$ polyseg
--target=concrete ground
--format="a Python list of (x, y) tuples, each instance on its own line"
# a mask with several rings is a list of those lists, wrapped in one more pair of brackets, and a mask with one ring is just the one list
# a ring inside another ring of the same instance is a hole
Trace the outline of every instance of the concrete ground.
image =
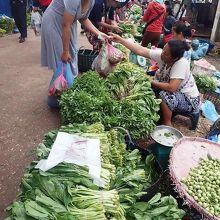
[[(19, 189), (19, 184), (25, 169), (34, 158), (36, 146), (41, 142), (44, 134), (53, 129), (59, 127), (60, 123), (60, 116), (58, 111), (51, 110), (46, 104), (48, 85), (52, 76), (52, 72), (47, 69), (40, 66), (40, 37), (35, 37), (32, 30), (29, 30), (29, 35), (27, 41), (22, 44), (18, 44), (18, 34), (0, 38), (0, 153), (0, 220), (5, 218), (6, 214), (3, 210), (15, 199)], [(81, 35), (79, 38), (79, 46), (89, 47), (86, 37)]]

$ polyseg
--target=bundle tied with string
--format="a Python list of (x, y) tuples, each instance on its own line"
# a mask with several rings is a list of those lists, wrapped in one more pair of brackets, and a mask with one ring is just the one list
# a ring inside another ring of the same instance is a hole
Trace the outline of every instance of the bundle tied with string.
[(186, 179), (193, 168), (197, 167), (201, 160), (202, 159), (206, 160), (210, 157), (220, 160), (220, 145), (207, 140), (202, 138), (185, 137), (176, 142), (173, 148), (170, 155), (170, 163), (169, 170), (172, 182), (173, 182), (175, 189), (179, 196), (181, 198), (184, 200), (184, 204), (188, 205), (190, 207), (194, 207), (203, 217), (203, 219), (214, 220), (220, 220), (220, 218), (212, 214), (205, 208), (201, 205), (188, 193), (189, 191), (186, 185), (183, 180)]

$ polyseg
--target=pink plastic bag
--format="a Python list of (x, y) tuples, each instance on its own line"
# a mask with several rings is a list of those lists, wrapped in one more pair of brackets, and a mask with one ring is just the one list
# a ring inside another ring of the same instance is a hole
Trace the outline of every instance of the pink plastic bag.
[(51, 96), (57, 94), (55, 93), (60, 93), (68, 88), (68, 84), (64, 76), (64, 68), (63, 65), (61, 70), (62, 72), (51, 84), (48, 91), (48, 95)]
[(112, 46), (111, 44), (107, 43), (106, 47), (107, 49), (107, 56), (110, 63), (114, 65), (122, 61), (124, 57), (124, 54), (118, 49)]
[(123, 53), (119, 50), (115, 48), (110, 44), (108, 42), (104, 42), (102, 46), (98, 56), (96, 58), (93, 62), (92, 67), (92, 69), (95, 69), (101, 76), (105, 77), (109, 76), (107, 75), (112, 72), (116, 66), (116, 64), (120, 62), (123, 58)]
[(110, 72), (112, 72), (115, 66), (110, 63), (108, 59), (107, 45), (105, 42), (102, 46), (100, 51), (98, 55), (93, 62), (92, 67), (92, 69), (95, 69), (101, 76), (106, 77), (107, 77)]

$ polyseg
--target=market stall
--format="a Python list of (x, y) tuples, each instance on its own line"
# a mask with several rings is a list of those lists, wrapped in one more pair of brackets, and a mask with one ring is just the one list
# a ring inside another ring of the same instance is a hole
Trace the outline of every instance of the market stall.
[[(82, 71), (79, 77), (72, 79), (70, 85), (62, 70), (60, 82), (53, 79), (50, 85), (50, 92), (59, 102), (62, 125), (59, 129), (48, 132), (38, 146), (36, 152), (36, 160), (31, 163), (21, 181), (21, 190), (17, 198), (7, 210), (11, 216), (7, 219), (15, 220), (19, 219), (24, 220), (115, 220), (182, 220), (203, 219), (218, 220), (220, 216), (220, 172), (220, 145), (203, 139), (187, 138), (178, 130), (170, 126), (158, 126), (160, 117), (160, 101), (151, 87), (150, 75), (154, 75), (156, 71), (154, 62), (132, 53), (120, 44), (111, 44), (106, 41), (100, 52), (92, 52), (84, 48), (79, 49), (79, 66)], [(135, 25), (139, 19), (140, 9), (134, 7), (128, 14), (131, 22), (120, 25), (123, 31), (122, 36), (133, 41), (139, 41), (144, 24), (137, 29)], [(201, 90), (216, 89), (216, 84), (210, 76), (204, 76), (196, 75), (196, 80)], [(146, 140), (150, 142), (145, 147), (137, 143), (141, 140)], [(218, 124), (213, 130), (219, 129)], [(197, 217), (192, 217), (193, 212)]]

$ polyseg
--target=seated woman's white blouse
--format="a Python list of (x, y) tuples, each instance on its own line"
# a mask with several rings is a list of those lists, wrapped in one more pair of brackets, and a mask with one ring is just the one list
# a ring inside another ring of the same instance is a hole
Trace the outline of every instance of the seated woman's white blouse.
[(170, 79), (182, 79), (182, 81), (178, 89), (188, 97), (195, 97), (199, 96), (199, 92), (197, 87), (193, 76), (190, 71), (190, 63), (183, 57), (174, 63), (172, 67), (166, 68), (166, 64), (162, 61), (161, 56), (162, 50), (160, 49), (152, 50), (150, 50), (150, 56), (152, 60), (154, 60), (162, 70), (164, 71), (160, 72), (160, 77), (161, 77), (166, 80), (160, 80), (163, 81), (169, 82)]

